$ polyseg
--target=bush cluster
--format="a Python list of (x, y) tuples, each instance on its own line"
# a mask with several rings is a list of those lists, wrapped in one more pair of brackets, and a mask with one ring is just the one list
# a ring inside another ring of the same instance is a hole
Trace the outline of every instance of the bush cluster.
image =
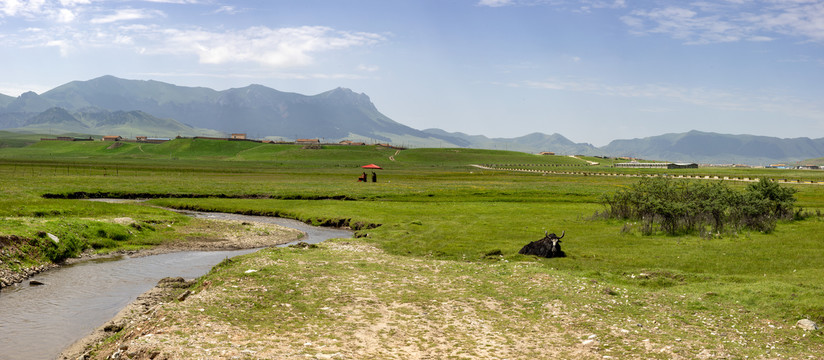
[(771, 233), (779, 219), (792, 219), (795, 189), (783, 187), (771, 180), (762, 178), (758, 182), (749, 184), (744, 192), (737, 191), (720, 182), (698, 182), (655, 177), (643, 179), (637, 183), (615, 193), (602, 195), (601, 201), (606, 209), (603, 215), (608, 218), (642, 221), (642, 232), (649, 235), (658, 229), (668, 234), (673, 235), (698, 231), (703, 233), (710, 230), (714, 233), (747, 229)]
[[(125, 242), (135, 238), (135, 234), (144, 233), (156, 230), (151, 226), (145, 223), (133, 223), (128, 226), (100, 221), (77, 221), (57, 220), (45, 223), (47, 231), (38, 231), (34, 240), (39, 248), (43, 249), (42, 253), (48, 261), (59, 262), (72, 257), (77, 257), (85, 250), (91, 248), (96, 250), (107, 249), (116, 249)], [(59, 240), (56, 244), (48, 237), (48, 233), (54, 234)]]

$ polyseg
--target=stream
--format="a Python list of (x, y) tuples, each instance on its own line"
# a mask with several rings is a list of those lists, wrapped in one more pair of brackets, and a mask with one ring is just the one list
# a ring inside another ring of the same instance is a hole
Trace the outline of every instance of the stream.
[[(55, 359), (66, 348), (112, 318), (139, 295), (151, 289), (164, 277), (180, 277), (191, 279), (204, 275), (214, 266), (226, 258), (255, 252), (259, 249), (225, 251), (187, 251), (140, 257), (121, 257), (87, 261), (38, 274), (30, 279), (46, 284), (41, 286), (30, 286), (28, 281), (0, 290), (0, 360), (35, 359)], [(271, 223), (303, 231), (307, 234), (298, 241), (317, 243), (332, 238), (349, 238), (353, 233), (348, 230), (314, 227), (298, 221), (289, 219), (219, 213), (187, 212), (185, 214), (199, 218)]]

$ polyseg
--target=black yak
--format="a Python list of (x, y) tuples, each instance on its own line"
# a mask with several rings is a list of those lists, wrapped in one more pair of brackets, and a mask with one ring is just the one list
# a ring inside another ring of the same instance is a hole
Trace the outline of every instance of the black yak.
[(565, 257), (565, 253), (561, 249), (561, 239), (565, 234), (565, 230), (560, 237), (553, 233), (549, 233), (545, 230), (545, 237), (539, 240), (531, 242), (523, 247), (519, 252), (519, 254), (540, 256), (548, 258), (559, 257)]

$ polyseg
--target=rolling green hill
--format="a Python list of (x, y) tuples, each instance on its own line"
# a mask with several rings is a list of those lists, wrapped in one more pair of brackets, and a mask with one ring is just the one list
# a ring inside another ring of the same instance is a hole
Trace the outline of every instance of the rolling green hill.
[(28, 146), (38, 142), (42, 136), (37, 134), (22, 134), (14, 132), (0, 131), (0, 148), (19, 148)]
[(0, 158), (33, 159), (85, 159), (96, 158), (102, 161), (128, 161), (132, 159), (182, 160), (191, 161), (231, 161), (262, 162), (299, 167), (358, 167), (372, 162), (388, 169), (396, 169), (414, 167), (441, 167), (445, 168), (466, 167), (470, 164), (528, 164), (536, 166), (547, 165), (585, 165), (585, 161), (564, 156), (543, 156), (519, 152), (501, 150), (425, 148), (400, 151), (380, 146), (350, 146), (334, 145), (324, 146), (320, 149), (304, 149), (301, 145), (261, 143), (248, 141), (239, 141), (181, 138), (158, 144), (126, 142), (115, 143), (98, 141), (84, 142), (40, 141), (23, 148), (10, 149), (0, 152)]
[(824, 157), (819, 157), (821, 158), (815, 158), (798, 161), (799, 166), (800, 165), (813, 165), (824, 166)]

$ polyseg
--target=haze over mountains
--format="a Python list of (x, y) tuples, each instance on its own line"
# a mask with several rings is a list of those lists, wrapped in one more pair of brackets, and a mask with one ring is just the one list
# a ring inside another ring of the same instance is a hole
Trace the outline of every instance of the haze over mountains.
[(224, 136), (229, 133), (247, 133), (250, 137), (276, 139), (321, 138), (329, 142), (344, 140), (387, 142), (402, 146), (425, 147), (465, 147), (512, 150), (530, 152), (550, 151), (561, 154), (624, 156), (675, 161), (760, 164), (796, 161), (824, 156), (824, 138), (814, 139), (805, 138), (785, 139), (763, 136), (718, 134), (695, 131), (628, 140), (615, 140), (601, 148), (584, 143), (575, 143), (559, 134), (535, 133), (516, 138), (491, 138), (457, 132), (451, 133), (438, 129), (417, 130), (397, 122), (380, 113), (367, 95), (339, 88), (313, 96), (284, 92), (258, 85), (221, 91), (200, 87), (186, 87), (155, 81), (127, 80), (108, 75), (91, 80), (70, 82), (39, 95), (32, 92), (25, 93), (16, 98), (0, 94), (0, 129), (40, 133), (80, 133), (104, 135), (171, 137), (176, 136)]

